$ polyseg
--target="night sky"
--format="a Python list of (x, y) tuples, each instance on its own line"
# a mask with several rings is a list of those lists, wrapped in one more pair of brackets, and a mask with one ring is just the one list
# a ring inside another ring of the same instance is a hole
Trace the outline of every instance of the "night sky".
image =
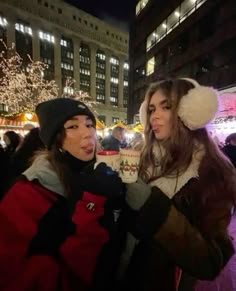
[(114, 25), (118, 26), (122, 29), (128, 31), (130, 13), (130, 9), (132, 4), (135, 0), (121, 0), (117, 1), (111, 0), (66, 0), (64, 1), (68, 3), (78, 7), (78, 8), (83, 10), (101, 19)]

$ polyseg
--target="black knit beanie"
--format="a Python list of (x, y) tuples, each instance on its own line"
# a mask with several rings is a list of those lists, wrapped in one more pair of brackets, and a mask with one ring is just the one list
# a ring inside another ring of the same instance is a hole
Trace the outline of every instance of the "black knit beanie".
[(58, 98), (43, 102), (38, 104), (35, 111), (38, 117), (40, 128), (40, 137), (47, 148), (50, 149), (53, 143), (55, 137), (58, 132), (62, 129), (65, 122), (72, 117), (76, 115), (88, 115), (96, 126), (96, 120), (93, 114), (85, 104), (79, 101), (72, 99), (62, 97), (64, 98)]

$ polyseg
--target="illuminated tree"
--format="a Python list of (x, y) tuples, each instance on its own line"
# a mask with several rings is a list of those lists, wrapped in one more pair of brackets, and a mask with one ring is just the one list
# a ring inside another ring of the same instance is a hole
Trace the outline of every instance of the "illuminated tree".
[[(7, 106), (9, 110), (10, 116), (23, 112), (34, 112), (36, 105), (44, 101), (61, 96), (59, 93), (59, 88), (54, 80), (49, 81), (44, 78), (44, 73), (48, 66), (47, 64), (39, 61), (33, 61), (29, 56), (29, 63), (25, 66), (23, 65), (23, 61), (19, 54), (15, 51), (15, 45), (13, 44), (11, 48), (7, 48), (4, 42), (2, 42), (6, 50), (0, 52), (0, 104)], [(66, 83), (62, 97), (66, 97), (75, 99), (85, 103), (90, 109), (94, 111), (94, 104), (96, 104), (88, 94), (88, 93), (78, 90), (74, 88), (75, 80), (71, 78), (67, 78)]]
[(97, 113), (94, 107), (97, 103), (96, 101), (92, 100), (92, 98), (88, 93), (81, 90), (77, 90), (75, 87), (75, 85), (76, 81), (72, 78), (68, 77), (66, 80), (66, 83), (64, 88), (63, 97), (67, 97), (75, 99), (80, 101), (87, 105), (93, 113), (97, 114)]
[[(13, 44), (12, 47), (8, 48), (0, 53), (0, 72), (1, 76), (0, 83), (0, 103), (8, 106), (9, 110), (16, 113), (27, 111), (34, 111), (35, 106), (39, 103), (48, 99), (55, 98), (58, 94), (58, 87), (54, 80), (49, 81), (43, 78), (44, 72), (47, 68), (47, 65), (41, 62), (37, 61), (36, 62), (29, 58), (28, 65), (24, 66), (23, 65), (22, 59), (15, 49)], [(11, 57), (7, 57), (8, 54)]]

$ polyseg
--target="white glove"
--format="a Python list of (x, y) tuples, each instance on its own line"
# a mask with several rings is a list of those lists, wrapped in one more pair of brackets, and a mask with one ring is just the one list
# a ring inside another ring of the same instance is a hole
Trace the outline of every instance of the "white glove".
[(126, 184), (127, 193), (126, 194), (126, 201), (129, 206), (133, 209), (135, 210), (139, 210), (144, 204), (149, 197), (151, 193), (151, 187), (147, 184), (143, 182), (141, 178), (138, 178), (137, 182), (129, 184)]

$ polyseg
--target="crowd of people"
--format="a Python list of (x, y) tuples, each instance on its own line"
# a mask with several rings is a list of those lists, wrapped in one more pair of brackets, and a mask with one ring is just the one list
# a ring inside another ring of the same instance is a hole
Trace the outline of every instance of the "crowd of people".
[[(218, 109), (218, 92), (209, 87), (202, 86), (192, 79), (170, 79), (150, 84), (140, 108), (140, 120), (144, 128), (144, 137), (137, 133), (132, 141), (128, 143), (125, 139), (125, 129), (116, 126), (109, 136), (98, 142), (95, 116), (84, 103), (68, 98), (58, 98), (40, 103), (36, 108), (40, 128), (32, 129), (23, 140), (15, 133), (11, 131), (4, 133), (5, 148), (0, 149), (1, 170), (0, 175), (1, 194), (0, 211), (0, 290), (23, 291), (39, 290), (46, 291), (88, 291), (117, 291), (124, 290), (147, 291), (236, 291), (236, 221), (235, 217), (236, 195), (235, 151), (236, 147), (236, 133), (231, 134), (226, 140), (226, 144), (221, 150), (207, 131), (206, 126), (214, 117)], [(118, 151), (122, 148), (132, 148), (141, 152), (138, 180), (134, 183), (124, 184), (118, 174), (104, 163), (96, 164), (96, 152), (101, 149), (108, 151)]]

